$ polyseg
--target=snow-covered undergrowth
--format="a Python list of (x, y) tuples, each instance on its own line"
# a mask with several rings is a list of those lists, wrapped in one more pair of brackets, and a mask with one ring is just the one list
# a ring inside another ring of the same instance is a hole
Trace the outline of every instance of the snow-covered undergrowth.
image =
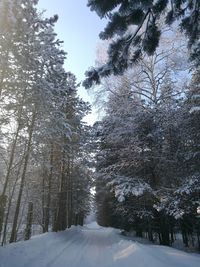
[(48, 233), (36, 236), (29, 241), (15, 243), (2, 248), (0, 248), (0, 267), (101, 267), (133, 267), (131, 266), (144, 267), (195, 267), (199, 266), (200, 260), (200, 256), (196, 254), (189, 254), (172, 248), (147, 244), (147, 245), (132, 241), (120, 235), (118, 230), (111, 228), (105, 228), (98, 226), (95, 222), (81, 227), (73, 227), (70, 229), (62, 232), (54, 233)]

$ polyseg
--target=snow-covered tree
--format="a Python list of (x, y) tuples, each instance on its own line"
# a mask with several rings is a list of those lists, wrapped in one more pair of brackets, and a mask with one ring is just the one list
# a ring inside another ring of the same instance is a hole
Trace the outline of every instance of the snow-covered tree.
[(177, 0), (171, 1), (167, 0), (151, 1), (153, 0), (133, 1), (109, 1), (109, 2), (97, 0), (89, 0), (88, 5), (92, 11), (95, 11), (99, 17), (108, 19), (108, 23), (103, 32), (100, 33), (100, 38), (104, 40), (110, 39), (116, 36), (117, 38), (112, 41), (109, 47), (108, 54), (108, 61), (103, 65), (96, 68), (92, 68), (86, 72), (86, 79), (84, 82), (84, 87), (89, 88), (94, 84), (100, 84), (102, 78), (109, 76), (112, 74), (117, 75), (121, 74), (128, 68), (139, 61), (138, 60), (145, 54), (152, 56), (159, 45), (160, 38), (163, 31), (160, 25), (160, 21), (164, 16), (165, 25), (179, 24), (179, 28), (184, 32), (188, 40), (188, 46), (194, 53), (192, 58), (198, 66), (200, 56), (199, 51), (199, 12), (200, 8), (199, 1), (181, 1)]
[[(3, 59), (6, 63), (1, 65), (0, 73), (1, 77), (1, 125), (6, 153), (5, 157), (7, 168), (1, 181), (0, 214), (0, 232), (3, 232), (2, 245), (7, 241), (7, 224), (11, 221), (12, 228), (10, 242), (16, 241), (18, 230), (25, 221), (25, 212), (28, 208), (27, 202), (33, 202), (33, 222), (40, 224), (45, 232), (52, 226), (56, 230), (64, 229), (71, 226), (74, 214), (72, 204), (74, 196), (73, 189), (77, 192), (72, 180), (74, 169), (80, 158), (80, 152), (85, 153), (85, 148), (81, 140), (86, 134), (86, 128), (81, 120), (89, 111), (89, 105), (77, 96), (77, 86), (76, 77), (64, 69), (64, 63), (66, 55), (62, 48), (62, 42), (58, 38), (53, 28), (58, 18), (57, 14), (51, 18), (45, 18), (38, 11), (36, 6), (38, 1), (32, 0), (26, 1), (20, 0), (18, 1), (1, 1), (3, 10), (7, 12), (6, 18), (7, 24), (1, 19), (0, 26), (1, 31), (0, 50)], [(83, 164), (82, 168), (85, 170), (84, 183), (76, 182), (80, 184), (78, 195), (82, 202), (81, 218), (85, 217), (88, 210), (90, 181), (89, 169)], [(3, 221), (4, 226), (2, 231)]]
[(128, 230), (133, 229), (141, 236), (143, 231), (148, 233), (149, 239), (153, 241), (153, 232), (157, 233), (161, 244), (170, 245), (174, 239), (174, 225), (179, 223), (175, 217), (165, 209), (160, 209), (159, 205), (165, 200), (171, 201), (173, 206), (173, 192), (179, 189), (198, 168), (199, 164), (195, 161), (191, 162), (190, 156), (193, 144), (198, 143), (195, 137), (198, 131), (189, 129), (196, 120), (190, 115), (191, 101), (186, 98), (186, 87), (181, 78), (185, 72), (185, 68), (176, 68), (175, 64), (168, 65), (175, 55), (172, 50), (169, 54), (162, 53), (158, 55), (157, 53), (151, 57), (142, 59), (133, 71), (129, 70), (121, 77), (112, 76), (112, 80), (107, 79), (104, 90), (109, 94), (104, 119), (98, 124), (97, 131), (99, 139), (99, 151), (97, 155), (97, 173), (96, 178), (97, 198), (97, 214), (99, 223), (124, 228)]

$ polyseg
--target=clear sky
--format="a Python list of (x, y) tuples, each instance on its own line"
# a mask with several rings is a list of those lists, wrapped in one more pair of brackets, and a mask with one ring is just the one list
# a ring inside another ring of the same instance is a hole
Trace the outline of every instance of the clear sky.
[[(56, 14), (60, 17), (56, 25), (55, 30), (58, 35), (59, 39), (64, 41), (64, 50), (68, 53), (66, 63), (66, 70), (70, 71), (76, 75), (78, 81), (82, 81), (84, 78), (84, 73), (89, 67), (94, 65), (95, 60), (96, 46), (99, 39), (98, 36), (105, 26), (105, 22), (100, 19), (95, 12), (91, 12), (87, 5), (87, 0), (81, 0), (77, 1), (69, 0), (39, 0), (39, 4), (38, 6), (39, 10), (46, 10), (45, 15), (46, 17)], [(91, 99), (82, 87), (79, 91), (80, 95), (86, 100), (88, 101)]]

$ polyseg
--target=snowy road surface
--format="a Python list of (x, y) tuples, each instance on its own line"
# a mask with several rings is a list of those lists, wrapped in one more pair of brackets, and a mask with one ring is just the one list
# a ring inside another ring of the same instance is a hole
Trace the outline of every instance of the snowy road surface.
[(44, 234), (33, 238), (29, 241), (16, 243), (0, 249), (0, 267), (101, 267), (174, 267), (200, 267), (200, 256), (195, 254), (189, 254), (175, 249), (162, 246), (150, 245), (145, 245), (128, 240), (119, 235), (118, 231), (114, 229), (101, 227), (94, 223), (83, 227), (74, 227), (64, 232)]

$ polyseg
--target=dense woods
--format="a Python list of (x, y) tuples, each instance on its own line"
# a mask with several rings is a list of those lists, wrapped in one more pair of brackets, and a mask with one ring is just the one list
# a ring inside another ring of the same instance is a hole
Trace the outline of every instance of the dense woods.
[(122, 79), (117, 88), (110, 96), (107, 105), (106, 115), (101, 122), (96, 123), (97, 133), (99, 140), (98, 144), (96, 181), (97, 215), (100, 224), (122, 228), (128, 231), (133, 230), (141, 237), (148, 233), (148, 237), (151, 241), (159, 238), (161, 244), (169, 245), (173, 243), (175, 233), (181, 231), (184, 238), (185, 245), (188, 246), (188, 242), (194, 239), (199, 242), (199, 191), (200, 187), (199, 166), (199, 121), (199, 107), (194, 102), (194, 89), (197, 85), (195, 76), (200, 74), (196, 72), (185, 96), (180, 95), (173, 97), (173, 84), (163, 84), (162, 90), (171, 95), (160, 97), (158, 103), (146, 101), (139, 94), (134, 92), (134, 87)]
[[(36, 233), (65, 230), (73, 225), (83, 225), (86, 217), (95, 206), (96, 218), (99, 225), (119, 228), (163, 245), (171, 246), (180, 233), (185, 246), (200, 249), (200, 63), (200, 1), (186, 0), (103, 1), (97, 0), (88, 0), (88, 7), (102, 18), (106, 18), (108, 23), (100, 37), (103, 41), (95, 66), (87, 71), (83, 87), (95, 91), (96, 103), (101, 111), (101, 119), (91, 127), (82, 121), (91, 110), (90, 104), (82, 100), (78, 95), (79, 84), (75, 75), (64, 67), (67, 55), (54, 29), (59, 16), (47, 18), (37, 8), (38, 0), (0, 0), (0, 197), (0, 236), (1, 246), (23, 239), (29, 240), (35, 228)], [(97, 192), (93, 197), (94, 186)]]
[(1, 57), (0, 72), (0, 102), (1, 106), (0, 125), (0, 132), (1, 144), (0, 148), (1, 172), (0, 187), (1, 191), (0, 200), (0, 223), (1, 243), (13, 242), (22, 238), (29, 239), (31, 235), (31, 225), (35, 225), (45, 233), (50, 229), (56, 231), (65, 229), (73, 224), (83, 224), (83, 220), (90, 209), (90, 190), (92, 173), (88, 166), (90, 159), (86, 152), (87, 143), (89, 142), (88, 127), (82, 122), (82, 118), (89, 112), (90, 106), (77, 96), (78, 85), (75, 77), (72, 73), (65, 71), (64, 66), (66, 54), (62, 49), (62, 42), (57, 37), (53, 27), (59, 17), (45, 18), (36, 9), (37, 1), (7, 1), (1, 1), (0, 42), (0, 53)]
[[(140, 237), (147, 237), (150, 241), (157, 242), (163, 245), (173, 245), (177, 235), (181, 232), (184, 245), (200, 249), (200, 210), (199, 206), (200, 180), (200, 76), (198, 48), (199, 44), (199, 3), (192, 1), (161, 1), (106, 1), (90, 0), (87, 5), (101, 17), (108, 17), (108, 24), (100, 34), (100, 38), (108, 41), (108, 50), (107, 57), (100, 55), (105, 55), (101, 46), (96, 67), (86, 72), (85, 87), (95, 89), (98, 104), (105, 112), (103, 119), (95, 124), (97, 140), (96, 171), (96, 186), (97, 220), (101, 225), (121, 228), (128, 232), (133, 232)], [(97, 88), (93, 85), (102, 83)]]

